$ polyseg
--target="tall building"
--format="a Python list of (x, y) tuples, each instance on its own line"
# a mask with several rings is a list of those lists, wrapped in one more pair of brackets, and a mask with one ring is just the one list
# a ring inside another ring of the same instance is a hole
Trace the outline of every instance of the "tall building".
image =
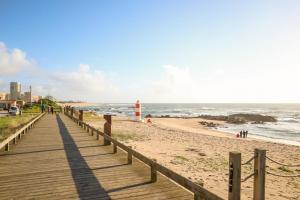
[(11, 82), (10, 85), (10, 99), (13, 100), (17, 100), (21, 98), (21, 84), (17, 82)]

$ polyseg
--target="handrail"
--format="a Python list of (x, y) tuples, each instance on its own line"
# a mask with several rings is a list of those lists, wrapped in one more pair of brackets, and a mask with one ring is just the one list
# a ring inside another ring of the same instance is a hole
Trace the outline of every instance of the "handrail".
[(21, 134), (29, 128), (31, 128), (32, 125), (42, 117), (45, 113), (43, 113), (39, 115), (29, 122), (15, 133), (11, 135), (0, 143), (0, 149), (1, 149), (7, 146), (11, 141), (16, 139), (17, 136)]
[(67, 113), (64, 113), (78, 124), (82, 126), (83, 125), (89, 129), (90, 130), (94, 131), (105, 139), (113, 143), (113, 145), (117, 146), (129, 154), (130, 154), (139, 160), (148, 165), (152, 168), (153, 167), (154, 169), (183, 187), (190, 191), (194, 193), (195, 197), (195, 199), (219, 200), (223, 200), (223, 198), (222, 198), (199, 185), (198, 185), (186, 178), (167, 168), (138, 152), (129, 147), (106, 134), (95, 128), (85, 122), (82, 121)]

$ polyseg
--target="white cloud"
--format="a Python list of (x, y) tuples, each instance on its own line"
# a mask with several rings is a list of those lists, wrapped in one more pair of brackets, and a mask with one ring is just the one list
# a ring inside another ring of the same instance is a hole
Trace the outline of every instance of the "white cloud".
[(15, 48), (11, 50), (7, 48), (3, 42), (0, 42), (0, 75), (4, 76), (5, 75), (15, 75), (22, 72), (26, 71), (30, 71), (34, 70), (35, 63), (33, 60), (29, 60), (27, 57), (25, 52), (19, 49)]
[(161, 80), (155, 80), (152, 85), (145, 88), (149, 88), (144, 95), (144, 99), (149, 102), (185, 102), (194, 98), (195, 98), (197, 89), (197, 81), (193, 77), (191, 73), (189, 68), (182, 68), (175, 66), (171, 65), (163, 66), (163, 71)]
[(97, 70), (92, 70), (89, 65), (85, 64), (80, 64), (78, 69), (74, 71), (57, 72), (50, 75), (49, 81), (53, 85), (48, 85), (41, 88), (40, 89), (43, 93), (47, 92), (52, 95), (59, 99), (66, 100), (66, 99), (79, 100), (91, 101), (96, 102), (101, 102), (110, 100), (113, 101), (113, 97), (117, 94), (118, 89), (112, 82), (108, 77), (108, 76), (101, 71)]

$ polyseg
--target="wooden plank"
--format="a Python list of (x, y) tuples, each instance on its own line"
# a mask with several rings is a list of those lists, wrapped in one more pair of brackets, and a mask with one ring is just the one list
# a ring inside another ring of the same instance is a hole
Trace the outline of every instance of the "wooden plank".
[(111, 146), (103, 146), (101, 142), (90, 136), (73, 121), (62, 115), (58, 117), (50, 115), (45, 115), (30, 131), (18, 144), (13, 147), (11, 152), (0, 153), (0, 199), (142, 199), (193, 199), (193, 195), (165, 177), (159, 174), (155, 183), (150, 182), (151, 173), (150, 168), (139, 160), (133, 157), (131, 164), (128, 164), (128, 156), (127, 152), (121, 151), (114, 152)]
[[(158, 171), (162, 174), (171, 179), (180, 185), (189, 190), (195, 193), (195, 199), (206, 198), (204, 199), (220, 200), (224, 199), (215, 194), (207, 190), (201, 186), (194, 183), (188, 179), (159, 164), (153, 161), (145, 156), (114, 139), (109, 135), (103, 133), (98, 130), (96, 130), (98, 134), (96, 135), (98, 135), (97, 139), (99, 139), (99, 134), (103, 137), (105, 141), (108, 141), (119, 147), (125, 151), (129, 153), (146, 164), (150, 166), (151, 170), (151, 180), (155, 181), (155, 174), (154, 169)], [(111, 124), (111, 116), (109, 115), (110, 116), (105, 116), (107, 121)], [(92, 129), (94, 129), (94, 128), (84, 122), (82, 122)], [(108, 144), (107, 142), (104, 144)], [(105, 126), (104, 129), (106, 128)]]

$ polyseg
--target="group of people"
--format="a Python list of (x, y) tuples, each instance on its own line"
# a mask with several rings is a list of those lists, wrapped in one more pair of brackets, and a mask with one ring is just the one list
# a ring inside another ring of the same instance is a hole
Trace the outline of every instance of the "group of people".
[(244, 130), (241, 130), (236, 136), (239, 138), (247, 138), (248, 135), (248, 131)]
[[(54, 114), (54, 107), (52, 106), (48, 106), (47, 109), (48, 114), (51, 114), (49, 113)], [(41, 108), (41, 109), (44, 114), (45, 110), (45, 105), (42, 105)]]

